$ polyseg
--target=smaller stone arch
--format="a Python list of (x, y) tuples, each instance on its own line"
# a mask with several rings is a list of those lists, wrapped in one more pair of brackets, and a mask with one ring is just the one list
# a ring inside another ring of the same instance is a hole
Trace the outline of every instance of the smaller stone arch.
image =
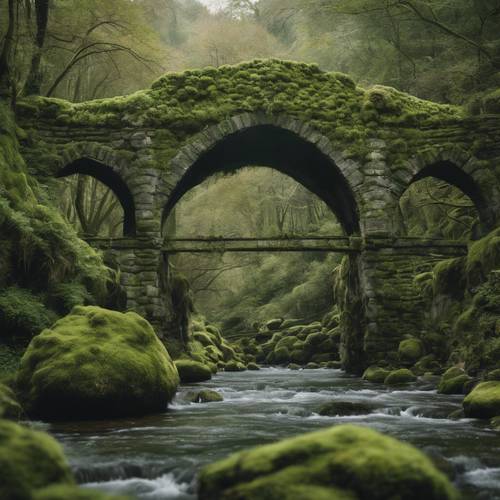
[(64, 177), (75, 174), (82, 174), (92, 176), (110, 188), (119, 200), (124, 212), (123, 231), (124, 236), (132, 237), (136, 235), (136, 211), (134, 198), (132, 193), (122, 175), (122, 166), (117, 160), (111, 149), (104, 147), (97, 147), (93, 145), (92, 147), (80, 147), (65, 151), (54, 177)]
[[(335, 214), (347, 234), (360, 234), (358, 207), (361, 205), (359, 188), (364, 180), (360, 167), (353, 160), (347, 159), (335, 149), (330, 140), (307, 124), (284, 115), (269, 115), (262, 113), (244, 113), (225, 120), (216, 125), (209, 127), (191, 139), (171, 161), (165, 183), (172, 188), (163, 211), (164, 221), (179, 199), (190, 189), (217, 171), (229, 170), (249, 165), (269, 166), (289, 175), (325, 201)], [(294, 164), (301, 160), (305, 161), (303, 167), (299, 169), (298, 164), (287, 169), (285, 163)], [(257, 141), (264, 141), (262, 147), (250, 152), (253, 145), (258, 146)], [(219, 168), (213, 164), (217, 162), (225, 164)], [(282, 162), (276, 159), (280, 153), (283, 157)], [(274, 145), (277, 151), (272, 151)], [(277, 144), (272, 143), (273, 138)]]
[(497, 221), (498, 207), (497, 195), (492, 192), (497, 189), (495, 180), (487, 181), (491, 176), (486, 167), (467, 151), (457, 147), (452, 148), (430, 149), (413, 156), (408, 162), (405, 169), (400, 173), (396, 191), (398, 203), (403, 194), (413, 183), (428, 177), (433, 177), (444, 181), (457, 188), (470, 198), (474, 204), (478, 213), (480, 221), (479, 233), (485, 233), (492, 229)]

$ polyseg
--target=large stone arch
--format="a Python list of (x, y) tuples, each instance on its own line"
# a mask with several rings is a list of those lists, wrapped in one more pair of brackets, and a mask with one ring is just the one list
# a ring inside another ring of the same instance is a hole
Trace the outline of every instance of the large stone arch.
[(123, 229), (124, 236), (136, 236), (136, 208), (133, 194), (126, 181), (123, 176), (126, 167), (124, 163), (117, 160), (116, 156), (110, 148), (89, 144), (85, 144), (65, 150), (55, 172), (55, 177), (64, 177), (75, 174), (81, 174), (91, 176), (97, 179), (111, 189), (119, 201), (123, 209), (124, 214)]
[(275, 116), (245, 113), (228, 119), (201, 132), (182, 148), (170, 163), (165, 181), (171, 188), (163, 213), (164, 220), (178, 201), (185, 193), (211, 175), (217, 172), (234, 170), (241, 167), (253, 165), (271, 167), (289, 175), (323, 200), (336, 215), (346, 234), (359, 234), (360, 230), (360, 194), (358, 190), (363, 178), (359, 167), (354, 161), (344, 158), (342, 154), (336, 151), (329, 140), (309, 125), (283, 115)]
[(479, 233), (485, 233), (494, 228), (498, 223), (500, 211), (500, 194), (495, 176), (488, 163), (481, 162), (470, 153), (458, 147), (449, 148), (435, 148), (418, 153), (407, 162), (396, 186), (396, 195), (398, 202), (402, 195), (413, 183), (428, 177), (433, 177), (444, 181), (456, 187), (469, 197), (476, 207), (480, 221)]

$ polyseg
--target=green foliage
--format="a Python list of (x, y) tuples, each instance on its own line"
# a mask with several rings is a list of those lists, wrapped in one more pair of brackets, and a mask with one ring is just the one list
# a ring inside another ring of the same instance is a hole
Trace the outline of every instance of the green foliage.
[(199, 479), (199, 500), (215, 498), (222, 500), (233, 498), (252, 500), (265, 498), (269, 500), (300, 498), (306, 500), (328, 499), (369, 498), (373, 499), (402, 498), (409, 500), (425, 498), (439, 500), (458, 498), (458, 494), (445, 476), (435, 468), (430, 460), (417, 449), (368, 428), (344, 425), (303, 435), (238, 453), (204, 468)]
[(93, 306), (84, 307), (78, 306), (67, 316), (56, 322), (51, 329), (47, 329), (33, 339), (22, 359), (17, 378), (17, 385), (24, 406), (28, 413), (51, 419), (97, 418), (132, 415), (164, 410), (174, 395), (179, 381), (177, 371), (167, 351), (147, 321), (133, 312), (122, 313)]
[(42, 297), (34, 294), (28, 290), (15, 287), (10, 287), (0, 291), (0, 323), (2, 335), (5, 338), (28, 339), (38, 334), (44, 329), (49, 327), (57, 318), (56, 314), (45, 307)]
[(23, 499), (32, 498), (32, 494), (38, 489), (54, 484), (61, 484), (72, 485), (74, 481), (68, 464), (60, 446), (55, 440), (46, 433), (35, 431), (15, 423), (0, 419), (0, 470), (2, 470), (2, 480), (0, 484), (0, 497), (7, 499)]
[(465, 268), (468, 282), (471, 286), (475, 286), (485, 281), (490, 271), (496, 269), (500, 269), (500, 228), (497, 228), (479, 241), (475, 242), (470, 246), (468, 254)]

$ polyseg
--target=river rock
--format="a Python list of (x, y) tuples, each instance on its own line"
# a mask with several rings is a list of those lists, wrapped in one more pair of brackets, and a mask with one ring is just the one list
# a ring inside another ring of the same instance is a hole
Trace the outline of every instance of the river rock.
[(406, 339), (400, 342), (398, 349), (398, 354), (401, 361), (405, 363), (413, 364), (422, 357), (424, 352), (422, 342), (418, 339), (413, 338), (409, 339)]
[(175, 393), (179, 382), (177, 370), (166, 349), (147, 320), (132, 312), (122, 313), (93, 306), (85, 307), (77, 306), (66, 316), (34, 338), (21, 360), (17, 381), (17, 386), (21, 394), (21, 402), (29, 414), (48, 419), (85, 419), (128, 416), (165, 410)]
[(464, 412), (467, 417), (489, 419), (500, 415), (500, 381), (487, 381), (479, 384), (466, 396), (463, 402)]
[(50, 436), (46, 433), (35, 431), (15, 423), (0, 419), (0, 498), (16, 500), (31, 499), (34, 491), (55, 483), (70, 484), (74, 482), (68, 463), (59, 444)]
[(245, 371), (246, 367), (243, 363), (235, 361), (229, 361), (226, 365), (224, 369), (225, 371), (230, 372), (238, 372)]
[(458, 498), (457, 492), (444, 474), (436, 469), (429, 458), (412, 446), (383, 435), (371, 429), (349, 425), (341, 425), (237, 453), (204, 468), (200, 473), (198, 496), (199, 500), (263, 500), (278, 500), (289, 499), (312, 500), (359, 499), (382, 500), (398, 498), (408, 500), (449, 500)]
[(400, 369), (394, 370), (389, 373), (385, 379), (384, 382), (385, 385), (395, 385), (404, 384), (416, 381), (416, 377), (410, 370), (403, 368)]
[(212, 376), (212, 372), (209, 366), (194, 360), (186, 359), (180, 359), (175, 361), (175, 365), (177, 368), (180, 378), (181, 383), (195, 383), (210, 380)]
[(260, 370), (260, 369), (259, 365), (254, 362), (249, 362), (247, 365), (247, 369), (251, 371), (256, 371)]
[(438, 393), (443, 394), (465, 394), (464, 386), (471, 378), (461, 369), (457, 367), (451, 367), (443, 374), (440, 380), (438, 387)]
[(387, 377), (389, 375), (390, 371), (378, 366), (369, 366), (364, 372), (362, 376), (363, 380), (365, 380), (374, 383), (383, 383)]
[(218, 402), (223, 401), (223, 397), (219, 392), (212, 390), (206, 389), (196, 392), (188, 392), (186, 396), (189, 402), (198, 403)]
[(321, 406), (318, 412), (320, 416), (344, 416), (363, 415), (370, 414), (376, 408), (372, 404), (366, 403), (356, 402), (336, 401), (332, 401)]

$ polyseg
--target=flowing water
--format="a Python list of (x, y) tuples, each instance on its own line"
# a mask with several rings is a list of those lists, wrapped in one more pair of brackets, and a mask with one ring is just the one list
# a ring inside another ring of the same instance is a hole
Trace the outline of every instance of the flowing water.
[[(461, 407), (461, 397), (438, 395), (432, 387), (422, 382), (400, 389), (392, 389), (368, 383), (337, 370), (307, 370), (295, 371), (268, 367), (257, 372), (220, 373), (207, 383), (195, 385), (196, 389), (208, 387), (220, 391), (224, 397), (224, 402), (201, 404), (186, 403), (186, 394), (194, 386), (183, 386), (169, 410), (162, 414), (140, 418), (98, 422), (60, 423), (51, 425), (49, 429), (63, 445), (79, 482), (85, 485), (114, 493), (129, 494), (141, 499), (196, 499), (196, 475), (200, 467), (242, 449), (310, 431), (347, 422), (369, 426), (415, 445), (434, 457), (454, 478), (455, 483), (470, 498), (490, 500), (500, 498), (500, 433), (489, 429), (486, 424), (475, 420), (453, 420), (446, 418), (449, 413)], [(347, 417), (323, 417), (316, 414), (321, 405), (332, 400), (370, 403), (377, 407), (372, 414)]]

